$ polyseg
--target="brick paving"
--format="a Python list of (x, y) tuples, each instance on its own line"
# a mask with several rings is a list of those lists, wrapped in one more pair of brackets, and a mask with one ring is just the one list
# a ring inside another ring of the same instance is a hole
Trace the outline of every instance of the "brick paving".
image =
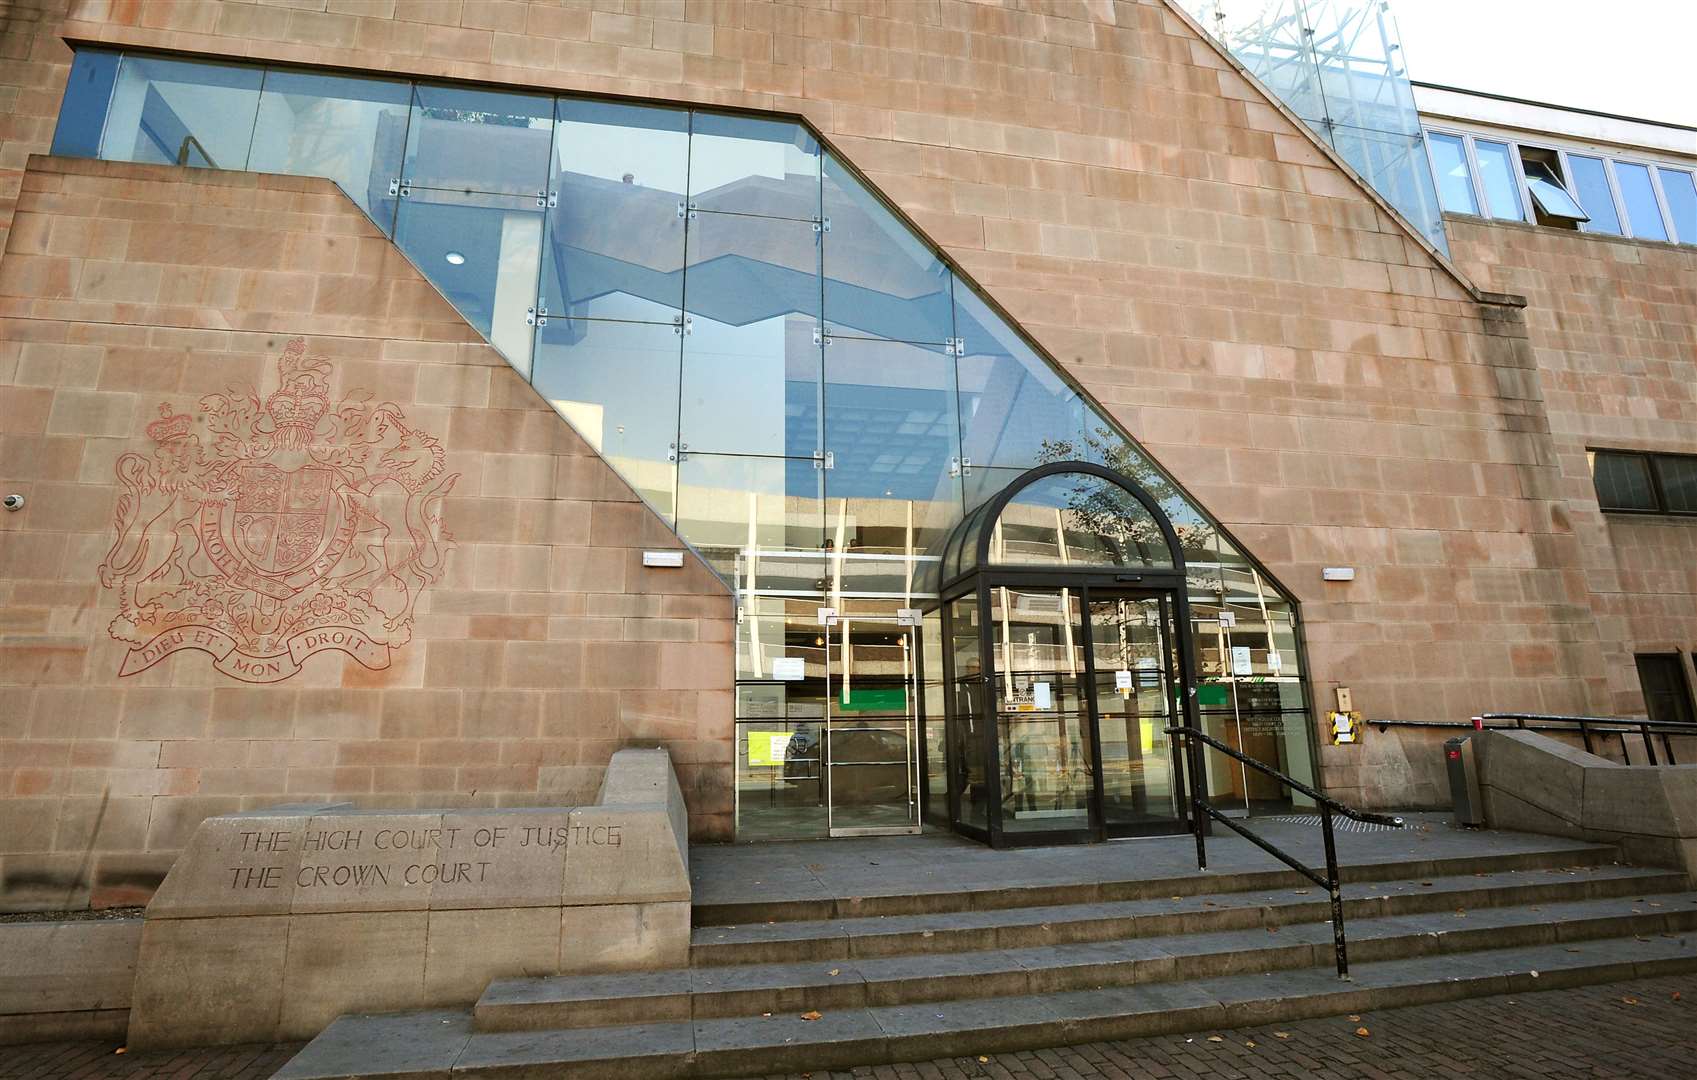
[[(1087, 1044), (1060, 1048), (810, 1074), (810, 1080), (1188, 1080), (1426, 1080), (1437, 1077), (1466, 1077), (1472, 1080), (1608, 1080), (1697, 1078), (1697, 976), (1677, 976), (1590, 987), (1473, 1000), (1250, 1028)], [(249, 1046), (166, 1052), (115, 1054), (111, 1043), (59, 1043), (0, 1048), (0, 1080), (259, 1080), (270, 1075), (298, 1049), (293, 1045)], [(809, 1073), (780, 1078), (802, 1080)]]

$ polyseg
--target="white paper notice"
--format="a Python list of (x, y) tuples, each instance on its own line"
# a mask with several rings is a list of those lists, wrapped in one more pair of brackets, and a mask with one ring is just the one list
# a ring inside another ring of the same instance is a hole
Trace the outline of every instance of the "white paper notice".
[(1280, 674), (1282, 670), (1282, 659), (1278, 650), (1271, 650), (1268, 654), (1267, 661), (1269, 670), (1271, 674), (1276, 675)]
[(1130, 690), (1134, 687), (1132, 672), (1126, 669), (1120, 669), (1115, 671), (1115, 686), (1116, 690)]
[(1048, 710), (1053, 708), (1051, 684), (1047, 682), (1033, 682), (1032, 687), (1033, 704), (1037, 710)]
[(805, 660), (801, 657), (779, 657), (772, 660), (772, 678), (779, 680), (800, 680), (805, 678)]
[(1231, 648), (1232, 672), (1234, 676), (1247, 676), (1253, 673), (1250, 647), (1236, 646)]
[(1232, 627), (1236, 625), (1235, 613), (1228, 611), (1221, 611), (1218, 616), (1219, 624), (1223, 627)]

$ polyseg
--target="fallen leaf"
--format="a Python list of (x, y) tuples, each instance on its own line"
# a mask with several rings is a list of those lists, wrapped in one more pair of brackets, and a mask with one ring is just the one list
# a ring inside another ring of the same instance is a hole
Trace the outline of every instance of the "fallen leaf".
[(1354, 1014), (1348, 1015), (1348, 1020), (1352, 1022), (1360, 1022), (1362, 1018), (1360, 1015)]
[(1671, 1000), (1676, 1001), (1680, 1001), (1682, 998), (1681, 992), (1677, 991), (1673, 991), (1671, 994)]
[(769, 1012), (764, 1012), (761, 1014), (763, 1018), (769, 1018), (773, 1015)]
[(822, 1018), (822, 1015), (819, 1011), (813, 1010), (801, 1014), (801, 1018), (805, 1021), (816, 1021)]
[(980, 1055), (977, 1060), (981, 1063), (988, 1063), (990, 1059), (986, 1056)]
[(1533, 970), (1529, 973), (1531, 978), (1535, 979), (1539, 978), (1539, 971)]
[(1433, 887), (1433, 882), (1429, 881), (1423, 881), (1419, 884), (1423, 887)]
[(1279, 927), (1275, 926), (1267, 926), (1266, 929), (1268, 933), (1273, 933), (1275, 934), (1279, 932)]
[(834, 968), (829, 970), (828, 974), (833, 977), (840, 974), (840, 969)]
[(1255, 1048), (1258, 1044), (1253, 1040), (1246, 1040), (1245, 1045), (1250, 1048)]
[(1224, 1042), (1223, 1037), (1216, 1035), (1207, 1037), (1207, 1042), (1218, 1043)]
[(1278, 1031), (1273, 1033), (1276, 1039), (1287, 1040), (1291, 1038), (1291, 1036), (1289, 1032)]
[[(119, 1047), (114, 1050), (114, 1055), (121, 1055), (127, 1053), (127, 1047)], [(1677, 998), (1678, 994), (1675, 994), (1676, 999)]]
[(1621, 1001), (1628, 1005), (1636, 1005), (1639, 1003), (1637, 998), (1629, 996), (1622, 996)]
[(1176, 896), (1171, 896), (1171, 900), (1176, 901), (1182, 901), (1183, 897), (1174, 895)]
[(1370, 1032), (1368, 1028), (1364, 1027), (1358, 1027), (1355, 1032), (1356, 1036), (1364, 1038), (1370, 1037)]

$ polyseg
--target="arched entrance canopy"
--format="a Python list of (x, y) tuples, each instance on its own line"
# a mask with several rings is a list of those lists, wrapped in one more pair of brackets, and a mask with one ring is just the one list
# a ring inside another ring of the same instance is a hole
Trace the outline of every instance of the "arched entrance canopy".
[(930, 553), (920, 588), (935, 599), (944, 723), (939, 743), (945, 754), (949, 826), (995, 845), (1070, 842), (1183, 830), (1187, 821), (1186, 775), (1199, 775), (1200, 759), (1184, 761), (1166, 733), (1169, 726), (1196, 723), (1195, 670), (1183, 552), (1177, 532), (1159, 503), (1139, 483), (1101, 464), (1066, 460), (1029, 469), (966, 516)]
[(981, 569), (1028, 569), (1048, 572), (1122, 570), (1146, 572), (1151, 578), (1183, 579), (1184, 557), (1176, 531), (1156, 500), (1140, 484), (1100, 464), (1067, 460), (1030, 469), (963, 518), (930, 554), (938, 557), (923, 562), (919, 584), (923, 592), (938, 596)]

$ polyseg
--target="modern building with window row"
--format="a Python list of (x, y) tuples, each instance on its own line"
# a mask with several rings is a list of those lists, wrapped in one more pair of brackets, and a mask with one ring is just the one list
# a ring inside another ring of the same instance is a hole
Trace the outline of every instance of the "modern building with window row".
[(1395, 729), (1332, 745), (1340, 689), (1364, 719), (1456, 720), (1485, 710), (1689, 716), (1697, 633), (1697, 149), (1688, 130), (1411, 85), (1383, 5), (1267, 5), (1237, 22), (1218, 5), (1139, 0), (1067, 9), (946, 2), (833, 12), (793, 4), (397, 4), (342, 13), (224, 2), (169, 9), (53, 1), (6, 15), (5, 248), (0, 267), (1, 482), (22, 504), (0, 515), (1, 675), (17, 708), (0, 729), (0, 908), (107, 902), (148, 892), (202, 817), (283, 802), (352, 801), (364, 807), (589, 803), (615, 749), (663, 744), (679, 770), (697, 838), (745, 841), (951, 829), (995, 845), (1082, 842), (1187, 829), (1190, 784), (1246, 814), (1292, 810), (1290, 795), (1221, 755), (1179, 756), (1167, 728), (1184, 722), (1356, 805), (1433, 806), (1446, 793), (1432, 733)]

